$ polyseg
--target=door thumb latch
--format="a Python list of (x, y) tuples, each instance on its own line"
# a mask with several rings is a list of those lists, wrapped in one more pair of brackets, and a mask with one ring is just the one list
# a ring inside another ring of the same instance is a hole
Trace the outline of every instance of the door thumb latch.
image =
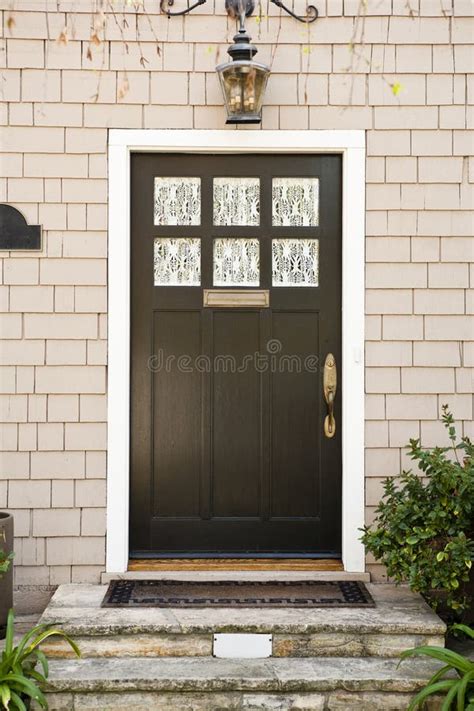
[(337, 390), (337, 373), (335, 357), (332, 353), (328, 353), (325, 360), (323, 375), (323, 392), (325, 401), (327, 405), (327, 414), (324, 421), (324, 433), (327, 438), (331, 438), (334, 437), (336, 430), (336, 423), (334, 415), (334, 402)]

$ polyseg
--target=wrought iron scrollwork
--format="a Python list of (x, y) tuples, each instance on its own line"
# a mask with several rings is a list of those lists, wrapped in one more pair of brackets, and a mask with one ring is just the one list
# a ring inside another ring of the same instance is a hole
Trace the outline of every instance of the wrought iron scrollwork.
[(207, 2), (207, 0), (198, 0), (193, 4), (189, 6), (185, 9), (181, 11), (174, 12), (167, 9), (167, 7), (172, 7), (174, 4), (174, 0), (160, 0), (160, 8), (163, 13), (170, 17), (175, 16), (182, 16), (187, 14), (194, 10), (197, 7)]
[[(306, 9), (306, 16), (299, 16), (290, 9), (280, 0), (271, 0), (272, 3), (300, 22), (309, 24), (315, 21), (318, 17), (319, 13), (317, 8), (313, 5), (308, 5)], [(241, 6), (243, 5), (243, 9), (246, 16), (250, 16), (253, 12), (254, 6), (253, 0), (239, 0), (226, 0), (225, 4), (228, 14), (232, 17), (241, 16), (242, 12)], [(174, 5), (175, 0), (160, 0), (160, 10), (169, 17), (176, 16), (182, 16), (191, 12), (200, 5), (205, 4), (208, 0), (198, 0), (184, 10), (175, 12), (168, 9)]]
[(306, 16), (300, 16), (296, 14), (291, 10), (287, 7), (284, 4), (281, 0), (271, 0), (271, 2), (291, 16), (295, 19), (303, 23), (309, 24), (315, 21), (318, 17), (319, 13), (317, 8), (313, 5), (308, 5), (306, 9)]

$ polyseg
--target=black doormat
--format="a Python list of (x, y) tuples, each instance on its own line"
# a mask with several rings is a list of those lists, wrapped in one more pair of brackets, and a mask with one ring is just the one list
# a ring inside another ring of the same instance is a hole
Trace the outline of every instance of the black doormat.
[(170, 607), (187, 608), (230, 607), (242, 608), (246, 607), (273, 608), (302, 607), (306, 608), (325, 607), (339, 608), (344, 607), (375, 607), (374, 601), (364, 584), (357, 581), (186, 581), (167, 580), (114, 580), (110, 583), (101, 607)]

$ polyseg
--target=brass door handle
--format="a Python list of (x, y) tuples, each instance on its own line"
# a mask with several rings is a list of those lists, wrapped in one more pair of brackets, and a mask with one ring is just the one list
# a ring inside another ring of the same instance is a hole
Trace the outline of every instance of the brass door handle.
[(336, 429), (336, 423), (334, 415), (334, 402), (337, 390), (337, 373), (335, 357), (332, 353), (328, 353), (325, 360), (323, 375), (323, 392), (325, 401), (327, 405), (328, 414), (326, 416), (324, 422), (324, 433), (327, 438), (331, 438), (335, 435)]

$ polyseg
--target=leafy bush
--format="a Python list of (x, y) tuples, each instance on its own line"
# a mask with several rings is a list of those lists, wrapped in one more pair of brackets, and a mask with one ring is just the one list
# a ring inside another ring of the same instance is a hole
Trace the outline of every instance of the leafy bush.
[(474, 554), (474, 446), (467, 437), (458, 440), (452, 415), (447, 406), (443, 406), (443, 419), (451, 446), (423, 450), (418, 439), (412, 439), (409, 446), (411, 458), (417, 462), (422, 475), (405, 470), (398, 480), (390, 478), (385, 481), (383, 498), (376, 511), (377, 517), (372, 527), (364, 526), (362, 540), (366, 547), (386, 568), (388, 576), (398, 583), (408, 582), (412, 590), (422, 593), (435, 609), (439, 602), (439, 590), (448, 609), (460, 614), (470, 603), (463, 589), (468, 580)]
[[(48, 663), (46, 657), (39, 647), (42, 642), (51, 637), (58, 636), (64, 638), (70, 645), (76, 654), (80, 656), (79, 648), (62, 630), (52, 629), (50, 625), (42, 624), (34, 627), (22, 637), (17, 646), (13, 646), (14, 632), (14, 612), (10, 610), (8, 616), (5, 643), (5, 647), (0, 659), (0, 707), (9, 711), (26, 711), (29, 706), (31, 700), (35, 700), (42, 709), (47, 709), (48, 705), (41, 688), (45, 683), (48, 676)], [(39, 664), (41, 673), (37, 668)]]
[[(454, 705), (457, 711), (474, 711), (474, 662), (464, 656), (445, 648), (439, 647), (424, 646), (405, 651), (401, 654), (402, 659), (419, 655), (428, 656), (443, 663), (443, 667), (432, 676), (428, 683), (415, 697), (410, 704), (407, 711), (414, 711), (421, 706), (428, 697), (434, 694), (446, 694), (441, 711), (450, 711)], [(454, 629), (462, 632), (474, 640), (474, 630), (464, 625), (454, 625)]]
[(13, 558), (13, 553), (8, 553), (1, 548), (0, 549), (0, 580), (2, 576), (7, 573), (10, 566), (11, 562)]

